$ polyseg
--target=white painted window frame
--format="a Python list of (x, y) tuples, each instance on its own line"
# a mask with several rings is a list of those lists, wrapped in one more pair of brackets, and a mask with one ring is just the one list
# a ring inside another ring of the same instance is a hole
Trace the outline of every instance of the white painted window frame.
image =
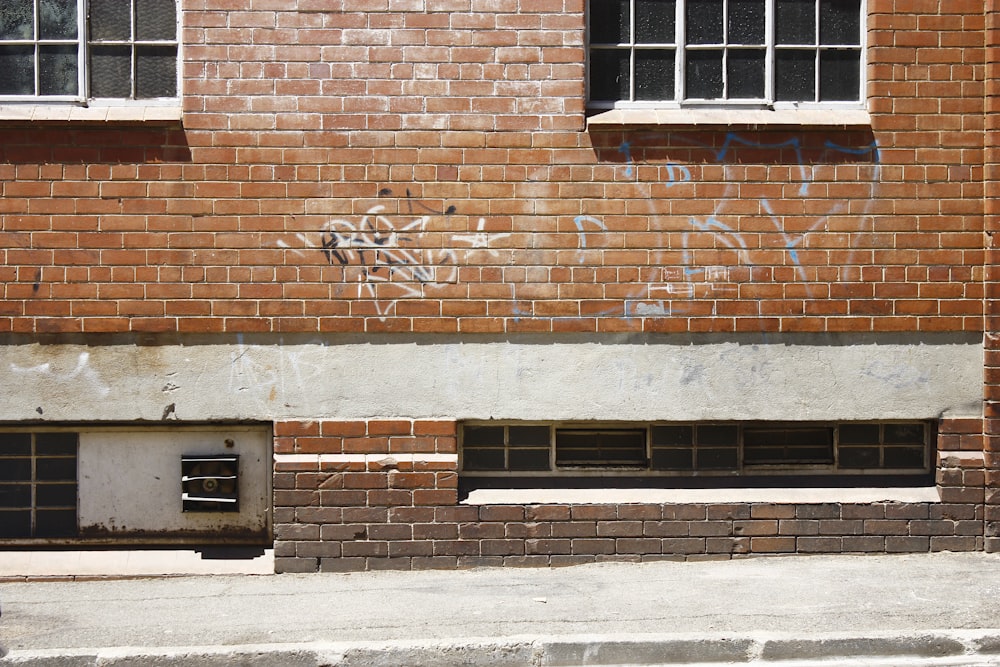
[[(131, 61), (131, 80), (134, 89), (136, 72), (136, 59), (134, 51), (135, 46), (172, 46), (177, 48), (177, 64), (175, 70), (177, 95), (170, 97), (136, 99), (132, 97), (124, 98), (95, 98), (90, 95), (88, 70), (90, 65), (88, 31), (88, 0), (77, 0), (77, 38), (73, 40), (42, 40), (38, 38), (39, 15), (39, 0), (34, 0), (35, 35), (32, 40), (3, 40), (1, 45), (33, 44), (35, 49), (35, 89), (38, 90), (38, 50), (40, 44), (76, 44), (78, 48), (78, 95), (0, 95), (0, 118), (22, 119), (26, 114), (16, 108), (22, 106), (50, 106), (105, 107), (134, 107), (138, 110), (158, 106), (169, 107), (179, 105), (182, 79), (181, 2), (175, 0), (176, 27), (174, 40), (140, 40), (135, 38), (135, 26), (134, 3), (130, 0), (123, 0), (122, 5), (127, 6), (132, 15), (130, 19), (133, 35), (128, 42), (106, 42), (113, 45), (129, 44), (133, 49)], [(45, 119), (56, 114), (47, 111), (29, 112), (30, 119)]]
[[(757, 100), (689, 99), (683, 97), (686, 89), (685, 70), (687, 43), (685, 19), (685, 7), (687, 0), (677, 0), (675, 7), (675, 42), (665, 45), (675, 49), (674, 68), (674, 99), (651, 101), (621, 100), (610, 103), (606, 101), (592, 102), (590, 98), (591, 71), (590, 66), (590, 22), (588, 5), (586, 89), (589, 110), (596, 112), (616, 110), (696, 110), (701, 109), (735, 111), (745, 110), (790, 111), (842, 110), (847, 111), (862, 111), (866, 108), (867, 32), (868, 0), (861, 0), (859, 46), (859, 82), (858, 99), (851, 101), (818, 101), (821, 78), (819, 63), (820, 54), (831, 45), (816, 44), (813, 48), (816, 60), (814, 88), (814, 101), (775, 101), (774, 68), (777, 48), (774, 28), (775, 0), (765, 0), (765, 98)], [(635, 98), (635, 54), (638, 49), (635, 40), (635, 1), (629, 0), (630, 42), (618, 44), (630, 48), (630, 98)], [(820, 0), (812, 0), (815, 7), (814, 19), (817, 36), (820, 17)], [(728, 48), (728, 38), (724, 31), (721, 45), (699, 45), (700, 48)], [(725, 0), (723, 20), (726, 25), (730, 0)], [(725, 68), (726, 58), (724, 54), (723, 62), (724, 96), (726, 83)]]

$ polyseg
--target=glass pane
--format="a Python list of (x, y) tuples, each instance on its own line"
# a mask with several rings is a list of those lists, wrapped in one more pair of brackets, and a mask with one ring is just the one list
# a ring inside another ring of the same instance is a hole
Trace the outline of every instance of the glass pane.
[(75, 458), (66, 458), (54, 459), (38, 458), (35, 463), (36, 467), (36, 479), (44, 481), (76, 481), (77, 475), (77, 466)]
[(630, 37), (629, 0), (591, 0), (590, 7), (590, 40), (592, 44), (606, 44), (629, 43)]
[(884, 451), (884, 467), (889, 468), (922, 468), (924, 465), (924, 451), (923, 447), (887, 447)]
[(176, 36), (176, 9), (175, 0), (136, 0), (136, 37), (140, 40), (174, 40)]
[(764, 0), (731, 0), (729, 9), (728, 24), (728, 33), (729, 43), (737, 44), (763, 45), (765, 40), (765, 7)]
[(670, 448), (672, 449), (655, 449), (652, 454), (651, 467), (658, 470), (691, 470), (693, 467), (693, 449)]
[(511, 449), (509, 453), (509, 469), (513, 471), (530, 471), (549, 470), (550, 464), (549, 449)]
[(524, 447), (528, 446), (539, 447), (548, 447), (550, 443), (550, 432), (548, 426), (510, 426), (508, 436), (510, 447)]
[(463, 468), (468, 471), (478, 470), (482, 471), (493, 470), (501, 470), (505, 469), (504, 449), (476, 449), (463, 451)]
[(41, 95), (76, 95), (78, 91), (77, 46), (60, 45), (58, 46), (41, 46), (39, 50), (39, 89)]
[(77, 433), (38, 433), (36, 436), (36, 453), (39, 455), (62, 455), (75, 456), (77, 452)]
[(0, 537), (7, 538), (18, 538), (31, 537), (31, 513), (29, 509), (22, 511), (0, 511)]
[(859, 45), (861, 20), (860, 0), (821, 0), (820, 7), (820, 40), (823, 45)]
[(728, 55), (727, 75), (728, 95), (729, 99), (762, 99), (765, 94), (765, 50), (731, 50)]
[(0, 48), (0, 71), (4, 72), (4, 76), (0, 77), (0, 94), (21, 95), (34, 95), (34, 61), (33, 48), (29, 46), (8, 46)]
[(136, 98), (145, 99), (160, 97), (172, 97), (176, 95), (176, 70), (177, 60), (175, 47), (141, 47), (136, 47)]
[(493, 445), (504, 445), (504, 426), (466, 426), (463, 430), (463, 442), (466, 447), (472, 446)]
[(642, 50), (636, 52), (635, 71), (635, 92), (637, 100), (674, 100), (674, 62), (675, 58), (673, 50), (660, 50), (652, 51)]
[(693, 443), (693, 427), (689, 426), (654, 426), (652, 429), (652, 441), (654, 446), (663, 445), (688, 445)]
[(635, 11), (636, 33), (636, 42), (641, 43), (650, 43), (671, 44), (675, 43), (675, 0), (636, 0)]
[(815, 44), (815, 7), (812, 0), (776, 0), (776, 18), (775, 23), (777, 44)]
[(32, 467), (30, 458), (22, 459), (4, 459), (0, 465), (0, 480), (9, 481), (17, 481), (30, 482), (32, 479)]
[(129, 40), (131, 36), (130, 2), (126, 0), (90, 0), (89, 7), (89, 21), (90, 40), (94, 41), (117, 40)]
[(630, 100), (629, 52), (622, 50), (595, 50), (591, 52), (590, 75), (590, 95), (592, 101), (607, 101)]
[(723, 54), (722, 50), (693, 51), (689, 50), (686, 54), (687, 60), (685, 73), (686, 97), (696, 99), (718, 99), (723, 97), (723, 77), (722, 58)]
[(32, 502), (32, 488), (30, 484), (0, 484), (0, 508), (9, 508), (30, 507)]
[(698, 449), (697, 454), (697, 469), (734, 469), (738, 467), (738, 450), (735, 448), (713, 448), (711, 449)]
[(825, 101), (858, 101), (860, 93), (860, 53), (855, 51), (825, 51), (820, 53), (820, 100)]
[(880, 463), (878, 447), (842, 447), (838, 449), (839, 465), (840, 468), (878, 468)]
[(839, 427), (839, 440), (840, 444), (879, 444), (879, 426), (876, 424), (846, 424)]
[(738, 437), (738, 428), (734, 425), (712, 425), (708, 426), (699, 426), (697, 434), (699, 445), (736, 445)]
[(31, 433), (4, 433), (0, 435), (0, 457), (13, 455), (22, 456), (31, 456)]
[(77, 501), (77, 488), (76, 484), (39, 484), (36, 489), (36, 506), (41, 507), (76, 507)]
[(689, 0), (686, 9), (686, 43), (691, 44), (721, 44), (723, 40), (723, 0)]
[(811, 51), (785, 51), (777, 51), (775, 70), (776, 99), (783, 101), (814, 101), (814, 95), (815, 53)]
[(77, 35), (77, 0), (39, 0), (39, 31), (42, 39), (75, 39)]
[(886, 424), (884, 428), (884, 441), (888, 444), (924, 444), (924, 426), (920, 423), (909, 423), (907, 424)]
[(77, 531), (76, 510), (37, 510), (36, 515), (35, 537), (70, 537), (75, 535)]
[(92, 96), (99, 98), (131, 98), (131, 68), (130, 55), (131, 51), (129, 47), (105, 47), (92, 47), (90, 62), (90, 92)]
[(33, 23), (32, 0), (4, 0), (0, 5), (0, 39), (15, 39), (28, 40), (33, 39)]

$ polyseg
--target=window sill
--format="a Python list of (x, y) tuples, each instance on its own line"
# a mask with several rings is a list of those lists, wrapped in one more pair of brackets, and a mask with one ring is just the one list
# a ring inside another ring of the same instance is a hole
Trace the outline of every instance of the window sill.
[(747, 503), (791, 504), (844, 503), (873, 503), (888, 502), (911, 503), (940, 502), (940, 497), (936, 487), (852, 487), (848, 488), (771, 488), (623, 489), (610, 488), (604, 489), (479, 489), (471, 491), (462, 504), (477, 505), (609, 504), (724, 504)]
[(859, 127), (871, 126), (871, 116), (865, 109), (785, 109), (779, 110), (749, 109), (686, 108), (682, 109), (615, 109), (599, 112), (587, 118), (588, 127), (597, 126), (631, 125), (654, 126), (729, 126), (756, 127), (796, 126)]
[(179, 125), (182, 120), (182, 110), (180, 106), (127, 105), (119, 106), (91, 106), (87, 107), (71, 105), (0, 104), (0, 122), (63, 123), (123, 123)]

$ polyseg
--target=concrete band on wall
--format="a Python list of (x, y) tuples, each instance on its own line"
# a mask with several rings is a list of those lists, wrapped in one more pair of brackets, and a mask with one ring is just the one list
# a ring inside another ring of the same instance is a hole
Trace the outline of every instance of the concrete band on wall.
[(952, 418), (981, 416), (983, 345), (980, 334), (899, 334), (749, 335), (692, 335), (688, 336), (616, 335), (467, 337), (431, 336), (271, 336), (176, 340), (152, 345), (133, 339), (52, 344), (21, 342), (0, 346), (0, 382), (13, 389), (0, 401), (0, 421), (269, 420), (304, 418), (418, 418), (568, 420), (807, 420)]

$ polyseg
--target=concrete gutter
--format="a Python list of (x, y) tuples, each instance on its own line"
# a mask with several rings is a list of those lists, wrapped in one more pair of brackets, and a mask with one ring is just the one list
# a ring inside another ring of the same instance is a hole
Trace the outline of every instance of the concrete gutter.
[(941, 631), (904, 635), (851, 636), (835, 633), (809, 636), (749, 635), (571, 636), (552, 638), (526, 636), (497, 639), (473, 638), (456, 641), (411, 642), (403, 641), (338, 643), (324, 642), (203, 647), (111, 648), (102, 649), (15, 651), (0, 660), (0, 664), (32, 667), (122, 667), (135, 665), (211, 667), (236, 664), (254, 667), (384, 667), (406, 665), (410, 667), (473, 666), (494, 667), (557, 667), (633, 665), (714, 665), (733, 664), (789, 666), (861, 664), (866, 665), (1000, 665), (1000, 631)]

